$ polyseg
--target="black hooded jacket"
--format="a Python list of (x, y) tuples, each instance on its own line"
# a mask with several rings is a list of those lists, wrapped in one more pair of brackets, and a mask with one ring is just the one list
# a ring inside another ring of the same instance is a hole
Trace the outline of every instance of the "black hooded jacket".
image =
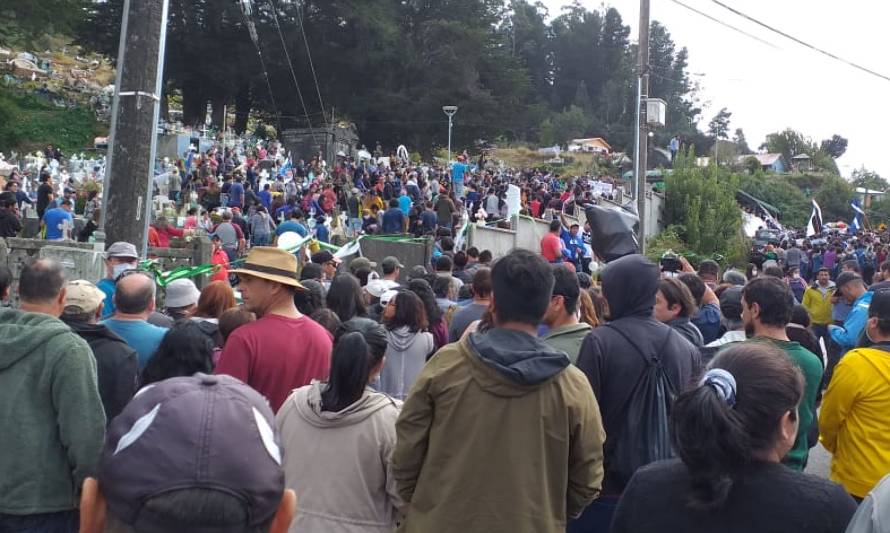
[[(647, 368), (646, 359), (654, 355), (659, 356), (673, 385), (679, 393), (693, 385), (700, 368), (700, 352), (688, 341), (668, 326), (654, 319), (653, 310), (660, 275), (658, 266), (641, 255), (633, 254), (608, 263), (601, 276), (604, 296), (609, 304), (611, 321), (609, 325), (593, 329), (584, 341), (580, 350), (577, 365), (588, 377), (600, 407), (607, 436), (604, 448), (605, 476), (602, 494), (618, 494), (625, 488), (610, 478), (609, 466), (610, 458), (614, 453), (614, 445), (625, 424), (623, 414), (632, 392)], [(650, 352), (642, 354), (616, 330), (619, 329), (643, 351)]]
[(69, 327), (89, 344), (96, 360), (99, 393), (105, 410), (107, 424), (120, 413), (134, 395), (138, 385), (138, 365), (136, 352), (121, 338), (104, 325), (64, 320)]

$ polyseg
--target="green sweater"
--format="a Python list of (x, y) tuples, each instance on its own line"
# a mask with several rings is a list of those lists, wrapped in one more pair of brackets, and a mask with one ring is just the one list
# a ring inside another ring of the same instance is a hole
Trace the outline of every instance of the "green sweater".
[(0, 313), (0, 513), (22, 515), (56, 512), (74, 509), (77, 505), (77, 497), (84, 478), (95, 474), (104, 438), (105, 418), (98, 390), (96, 363), (88, 344), (58, 319), (47, 315), (4, 309)]
[(798, 342), (769, 339), (754, 337), (755, 341), (767, 341), (786, 352), (790, 359), (796, 364), (803, 374), (805, 381), (804, 395), (798, 410), (799, 416), (799, 424), (798, 433), (794, 446), (783, 459), (783, 464), (795, 470), (803, 471), (807, 461), (809, 451), (808, 432), (815, 419), (815, 405), (823, 374), (823, 367), (818, 357), (814, 354), (801, 346)]

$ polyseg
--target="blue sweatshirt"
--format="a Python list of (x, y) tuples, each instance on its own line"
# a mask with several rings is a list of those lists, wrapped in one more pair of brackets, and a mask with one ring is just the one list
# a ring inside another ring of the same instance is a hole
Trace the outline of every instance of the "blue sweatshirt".
[(858, 344), (868, 318), (868, 311), (873, 294), (871, 291), (867, 291), (853, 302), (852, 308), (845, 320), (843, 326), (830, 327), (830, 333), (831, 339), (841, 346), (845, 351), (855, 348)]

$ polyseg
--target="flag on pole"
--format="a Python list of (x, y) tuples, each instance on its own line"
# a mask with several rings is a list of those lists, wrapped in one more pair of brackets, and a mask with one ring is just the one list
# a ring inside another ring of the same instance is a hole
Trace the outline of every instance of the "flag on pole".
[(815, 199), (812, 199), (813, 209), (811, 216), (808, 223), (806, 235), (808, 237), (821, 234), (822, 230), (822, 214), (821, 209)]
[(854, 232), (862, 229), (863, 225), (863, 218), (865, 215), (864, 211), (860, 207), (858, 198), (852, 201), (851, 206), (854, 212), (853, 219), (851, 223), (851, 227)]

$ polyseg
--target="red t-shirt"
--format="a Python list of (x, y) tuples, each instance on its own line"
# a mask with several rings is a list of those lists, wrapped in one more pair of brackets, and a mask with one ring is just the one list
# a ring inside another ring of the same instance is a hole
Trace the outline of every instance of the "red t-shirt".
[(230, 375), (244, 382), (266, 397), (273, 411), (277, 412), (293, 389), (309, 384), (313, 379), (326, 380), (329, 373), (332, 348), (332, 336), (322, 326), (305, 316), (296, 319), (275, 315), (267, 315), (254, 322), (238, 327), (227, 340), (214, 373)]
[(549, 232), (541, 239), (541, 252), (546, 260), (552, 263), (562, 258), (562, 241), (558, 236)]

